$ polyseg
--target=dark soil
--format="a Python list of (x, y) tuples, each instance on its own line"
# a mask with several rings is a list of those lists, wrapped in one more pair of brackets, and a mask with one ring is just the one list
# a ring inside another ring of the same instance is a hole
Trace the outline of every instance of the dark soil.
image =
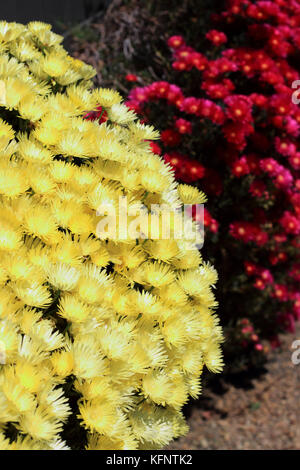
[(186, 449), (210, 449), (227, 450), (272, 449), (277, 450), (300, 449), (300, 428), (299, 424), (300, 414), (299, 407), (300, 365), (293, 365), (291, 358), (292, 352), (291, 346), (294, 340), (300, 337), (300, 327), (296, 334), (283, 336), (281, 349), (272, 352), (266, 367), (266, 372), (257, 371), (257, 377), (252, 379), (246, 375), (240, 375), (224, 380), (220, 379), (217, 386), (211, 390), (206, 388), (199, 400), (188, 405), (186, 409), (190, 431), (187, 435), (172, 443), (167, 449), (173, 450)]

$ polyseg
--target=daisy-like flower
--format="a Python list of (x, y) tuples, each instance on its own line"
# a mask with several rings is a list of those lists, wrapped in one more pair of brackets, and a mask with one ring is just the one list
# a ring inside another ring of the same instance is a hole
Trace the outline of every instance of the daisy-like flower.
[(175, 275), (168, 265), (158, 262), (152, 263), (145, 263), (144, 268), (145, 282), (155, 287), (161, 287), (169, 284), (173, 282), (175, 278)]
[(51, 53), (41, 59), (41, 66), (44, 71), (50, 76), (53, 77), (57, 77), (62, 75), (67, 71), (68, 65), (66, 61), (65, 55), (60, 54), (56, 53)]
[(205, 194), (197, 189), (197, 188), (184, 184), (180, 184), (179, 186), (178, 184), (178, 192), (181, 199), (184, 204), (204, 204), (207, 200), (207, 198)]
[(17, 296), (27, 305), (32, 306), (44, 308), (50, 305), (52, 300), (50, 293), (46, 287), (36, 282), (28, 284), (21, 283), (14, 285), (14, 290)]
[(100, 88), (98, 89), (93, 91), (92, 95), (95, 102), (99, 105), (105, 107), (103, 108), (111, 107), (115, 104), (119, 104), (122, 100), (122, 98), (120, 94), (114, 90), (108, 89)]
[(57, 420), (53, 419), (48, 413), (44, 411), (39, 407), (33, 411), (21, 416), (19, 422), (18, 427), (20, 431), (29, 435), (33, 438), (39, 440), (49, 441), (53, 440), (56, 436), (62, 429), (62, 423)]
[(80, 276), (80, 272), (76, 268), (63, 263), (58, 262), (58, 263), (50, 265), (48, 267), (47, 279), (49, 283), (57, 289), (63, 291), (72, 291), (76, 286), (78, 282)]

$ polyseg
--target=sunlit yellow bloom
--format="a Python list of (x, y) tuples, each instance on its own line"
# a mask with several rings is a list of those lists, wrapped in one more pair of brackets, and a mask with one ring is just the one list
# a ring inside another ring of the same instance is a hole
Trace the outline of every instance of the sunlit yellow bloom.
[(68, 66), (64, 55), (60, 55), (56, 53), (50, 53), (41, 60), (41, 65), (43, 69), (48, 75), (52, 77), (56, 77), (64, 74), (67, 70)]

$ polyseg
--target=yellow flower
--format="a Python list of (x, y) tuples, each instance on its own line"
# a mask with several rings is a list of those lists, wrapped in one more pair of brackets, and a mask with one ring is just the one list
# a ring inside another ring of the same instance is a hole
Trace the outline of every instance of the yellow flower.
[(20, 102), (29, 97), (32, 90), (32, 88), (29, 83), (23, 80), (13, 77), (9, 77), (4, 81), (5, 85), (5, 95), (1, 95), (3, 96), (2, 106), (3, 105), (9, 109), (17, 108)]
[(40, 57), (40, 53), (30, 42), (23, 39), (20, 39), (18, 42), (13, 44), (10, 48), (10, 52), (21, 61), (25, 61), (30, 60), (37, 59)]
[(46, 110), (45, 102), (42, 98), (29, 95), (29, 96), (26, 97), (19, 103), (18, 108), (20, 115), (23, 119), (25, 119), (29, 120), (33, 122), (39, 121), (44, 114)]
[(167, 285), (171, 283), (175, 280), (175, 275), (168, 265), (158, 262), (152, 263), (146, 263), (144, 267), (144, 274), (146, 283), (151, 285), (155, 287), (159, 287)]
[(204, 193), (200, 191), (196, 188), (185, 184), (182, 184), (178, 185), (178, 192), (179, 196), (184, 204), (202, 204), (206, 202), (207, 198)]
[(13, 287), (17, 296), (26, 304), (30, 306), (41, 307), (46, 307), (50, 305), (51, 301), (51, 296), (49, 292), (45, 286), (41, 285), (36, 282), (29, 284), (17, 284)]
[(55, 438), (62, 429), (62, 423), (55, 419), (51, 417), (48, 413), (44, 411), (40, 408), (36, 408), (35, 410), (27, 413), (21, 416), (19, 422), (18, 428), (19, 428), (21, 432), (28, 434), (33, 438), (39, 440), (51, 441)]
[(72, 353), (69, 351), (64, 351), (60, 352), (55, 352), (55, 353), (51, 355), (51, 363), (54, 370), (54, 373), (64, 378), (71, 374), (73, 370), (74, 364), (74, 359)]
[(93, 341), (86, 338), (83, 338), (76, 341), (72, 346), (71, 350), (73, 354), (74, 365), (73, 369), (76, 376), (83, 379), (90, 379), (102, 375), (106, 371), (107, 365), (105, 360), (103, 356), (98, 351), (93, 348)]
[(114, 90), (108, 89), (101, 88), (97, 89), (92, 92), (93, 98), (96, 103), (98, 103), (98, 105), (106, 107), (110, 107), (121, 102), (122, 98), (120, 94)]
[(7, 41), (12, 41), (19, 37), (25, 28), (23, 25), (15, 23), (9, 23), (5, 21), (0, 21), (0, 40)]
[(41, 66), (44, 71), (50, 76), (53, 77), (57, 77), (63, 75), (67, 70), (68, 66), (65, 55), (60, 54), (56, 53), (51, 53), (41, 59)]
[(48, 266), (47, 273), (47, 278), (48, 282), (58, 290), (65, 291), (72, 291), (76, 286), (78, 282), (80, 276), (80, 272), (75, 268), (66, 264), (58, 262), (59, 263), (53, 264)]
[(66, 294), (60, 299), (59, 308), (59, 314), (66, 319), (71, 322), (83, 322), (87, 319), (90, 314), (91, 316), (93, 312), (91, 308), (72, 295)]
[(53, 218), (50, 213), (49, 208), (41, 206), (37, 206), (32, 208), (32, 212), (25, 215), (25, 223), (26, 229), (29, 233), (42, 239), (42, 240), (49, 241), (54, 238), (56, 234), (57, 226)]
[(15, 133), (12, 127), (8, 123), (1, 119), (0, 120), (0, 137), (1, 141), (5, 139), (6, 140), (8, 141), (14, 138)]

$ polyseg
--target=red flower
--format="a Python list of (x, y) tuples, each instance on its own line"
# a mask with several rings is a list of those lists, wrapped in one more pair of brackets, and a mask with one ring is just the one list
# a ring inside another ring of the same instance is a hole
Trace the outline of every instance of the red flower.
[(205, 173), (205, 169), (204, 168), (198, 161), (194, 160), (188, 160), (186, 163), (186, 173), (188, 176), (191, 182), (203, 178)]
[(266, 286), (266, 285), (263, 279), (259, 278), (256, 278), (256, 279), (253, 285), (254, 285), (254, 287), (260, 290), (264, 290)]
[(278, 173), (276, 176), (273, 181), (276, 187), (285, 189), (290, 187), (292, 185), (293, 181), (293, 177), (290, 171), (282, 166), (280, 164)]
[(168, 146), (173, 147), (177, 146), (180, 142), (181, 138), (179, 133), (171, 129), (167, 129), (161, 132), (161, 141), (162, 141), (164, 145)]
[(133, 101), (142, 102), (147, 101), (149, 98), (149, 94), (150, 88), (142, 87), (136, 87), (130, 91), (128, 98), (129, 98), (129, 101)]
[(178, 167), (185, 165), (187, 158), (177, 152), (173, 151), (175, 152), (165, 153), (163, 157), (166, 163), (168, 163), (173, 167), (176, 169)]
[(167, 43), (170, 48), (176, 49), (184, 45), (185, 43), (185, 42), (182, 36), (177, 35), (173, 35), (175, 36), (171, 36), (168, 40)]
[(246, 138), (252, 131), (253, 133), (253, 128), (250, 126), (244, 125), (239, 122), (229, 122), (224, 125), (223, 128), (224, 135), (226, 140), (240, 150), (243, 150), (246, 145)]
[(247, 275), (253, 275), (257, 273), (258, 271), (258, 267), (254, 263), (247, 261), (244, 262), (245, 270)]
[(234, 121), (237, 121), (241, 123), (248, 123), (252, 121), (252, 117), (251, 113), (252, 105), (251, 100), (247, 97), (243, 95), (233, 95), (227, 97), (224, 101), (227, 107), (227, 116)]
[(209, 96), (214, 99), (223, 99), (227, 97), (234, 89), (235, 88), (232, 82), (228, 79), (224, 79), (224, 80), (216, 82), (212, 80), (208, 80), (203, 82), (201, 88), (204, 89)]
[(237, 177), (241, 177), (241, 176), (249, 174), (249, 169), (246, 158), (247, 157), (243, 156), (238, 159), (234, 161), (231, 167), (231, 170), (234, 176), (235, 175)]
[(227, 42), (227, 37), (223, 32), (215, 30), (211, 30), (206, 34), (206, 38), (211, 41), (214, 45), (219, 46)]
[(247, 163), (251, 174), (257, 175), (261, 174), (260, 162), (259, 159), (256, 154), (248, 154), (246, 158), (247, 158)]
[(181, 110), (191, 114), (197, 114), (199, 110), (200, 104), (200, 100), (196, 98), (192, 97), (190, 97), (184, 99), (181, 105)]
[(206, 208), (204, 208), (204, 226), (208, 228), (211, 232), (216, 233), (218, 232), (218, 228), (219, 226), (218, 222), (214, 219)]
[(127, 74), (125, 77), (126, 80), (130, 82), (136, 82), (137, 80), (137, 76), (134, 74)]
[(107, 112), (100, 106), (98, 106), (96, 111), (94, 111), (90, 112), (85, 115), (84, 114), (84, 119), (93, 121), (98, 120), (99, 124), (100, 124), (107, 121), (108, 117)]
[(252, 196), (260, 198), (264, 196), (267, 197), (268, 195), (268, 194), (266, 190), (266, 186), (262, 181), (258, 180), (254, 180), (250, 185), (249, 190)]
[(262, 94), (252, 93), (249, 97), (251, 100), (252, 104), (258, 107), (266, 107), (266, 106), (268, 102), (268, 98)]
[(184, 71), (189, 69), (189, 65), (186, 62), (182, 61), (176, 61), (172, 63), (172, 67), (176, 70), (180, 71)]
[(168, 101), (170, 103), (175, 105), (179, 107), (183, 100), (183, 94), (180, 88), (177, 86), (173, 84), (169, 84), (169, 86), (165, 95), (165, 97)]
[(150, 141), (150, 146), (153, 153), (160, 155), (161, 155), (161, 148), (157, 143), (152, 141), (151, 143)]
[(205, 70), (208, 64), (208, 61), (205, 56), (197, 52), (192, 52), (189, 57), (189, 63), (196, 68), (201, 71)]
[(176, 119), (175, 124), (175, 126), (179, 133), (184, 134), (191, 134), (192, 132), (192, 126), (190, 122), (182, 118), (178, 119)]
[(269, 238), (267, 233), (262, 230), (258, 227), (253, 226), (252, 229), (251, 240), (253, 240), (258, 246), (262, 246), (266, 244), (267, 243)]
[(277, 152), (284, 156), (290, 156), (295, 154), (296, 150), (296, 145), (287, 139), (280, 139), (279, 137), (275, 137), (274, 141), (275, 147)]
[(251, 234), (250, 229), (251, 227), (249, 223), (245, 222), (234, 222), (230, 224), (229, 229), (229, 233), (235, 238), (242, 241), (247, 242), (251, 240)]
[(266, 158), (260, 161), (260, 166), (262, 170), (266, 172), (271, 176), (277, 176), (280, 170), (280, 167), (276, 160), (272, 158)]

